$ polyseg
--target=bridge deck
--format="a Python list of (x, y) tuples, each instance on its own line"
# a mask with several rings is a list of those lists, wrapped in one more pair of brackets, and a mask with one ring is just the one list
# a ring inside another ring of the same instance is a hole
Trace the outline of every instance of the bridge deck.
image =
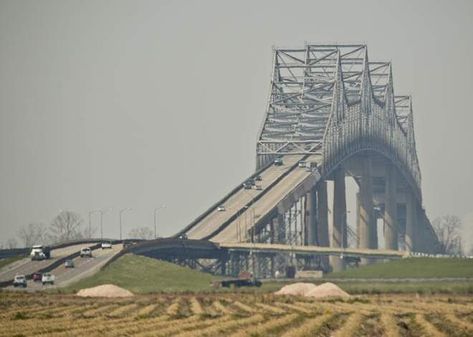
[(305, 254), (309, 255), (315, 253), (325, 255), (335, 255), (356, 256), (361, 257), (365, 256), (383, 258), (391, 258), (395, 257), (400, 258), (408, 256), (409, 252), (392, 250), (374, 249), (346, 248), (321, 247), (319, 246), (304, 246), (277, 244), (253, 243), (235, 243), (232, 242), (228, 243), (219, 243), (219, 247), (232, 251), (252, 251), (272, 253), (283, 252), (290, 252), (300, 254)]
[[(279, 179), (297, 166), (298, 161), (304, 157), (300, 155), (290, 155), (283, 158), (283, 165), (279, 166), (274, 165), (270, 166), (260, 174), (262, 181), (256, 181), (257, 185), (261, 185), (262, 190), (248, 189), (244, 189), (242, 186), (238, 189), (223, 203), (225, 207), (225, 211), (218, 211), (216, 206), (204, 217), (191, 228), (186, 233), (189, 239), (201, 239), (206, 238), (219, 229), (222, 225), (230, 220), (234, 217), (238, 219), (248, 217), (248, 212), (244, 212), (244, 207), (251, 202), (264, 194), (263, 200), (273, 193), (274, 185)], [(261, 214), (257, 211), (255, 211), (255, 214)], [(304, 171), (302, 168), (300, 171)], [(286, 176), (284, 180), (288, 177)]]

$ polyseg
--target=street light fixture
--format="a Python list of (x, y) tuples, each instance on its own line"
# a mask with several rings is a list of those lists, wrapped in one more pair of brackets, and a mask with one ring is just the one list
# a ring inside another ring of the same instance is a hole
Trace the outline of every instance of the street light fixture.
[(163, 205), (154, 209), (154, 239), (157, 239), (157, 212), (162, 209), (166, 208), (166, 205), (163, 204)]
[(119, 217), (120, 233), (120, 240), (122, 240), (122, 216), (125, 211), (129, 211), (133, 209), (131, 208), (124, 208), (119, 211)]

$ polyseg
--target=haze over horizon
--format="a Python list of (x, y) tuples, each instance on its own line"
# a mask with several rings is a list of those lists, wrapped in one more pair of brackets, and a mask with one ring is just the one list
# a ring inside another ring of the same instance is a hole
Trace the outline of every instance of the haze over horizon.
[(153, 226), (153, 209), (165, 203), (167, 208), (159, 212), (158, 233), (169, 236), (181, 229), (254, 171), (256, 135), (266, 109), (272, 63), (272, 46), (301, 47), (305, 42), (367, 43), (370, 60), (389, 60), (393, 62), (395, 94), (412, 94), (417, 148), (422, 175), (423, 203), (431, 220), (444, 214), (454, 214), (463, 219), (467, 246), (473, 244), (473, 169), (470, 96), (473, 91), (473, 3), (469, 1), (299, 1), (292, 2), (264, 1), (256, 2), (188, 1), (14, 1), (0, 0), (0, 243), (16, 235), (20, 226), (40, 222), (49, 223), (61, 209), (76, 211), (87, 221), (88, 210), (113, 208), (104, 215), (104, 235), (118, 238), (118, 210), (127, 207), (134, 209), (124, 215), (124, 233), (137, 226)]

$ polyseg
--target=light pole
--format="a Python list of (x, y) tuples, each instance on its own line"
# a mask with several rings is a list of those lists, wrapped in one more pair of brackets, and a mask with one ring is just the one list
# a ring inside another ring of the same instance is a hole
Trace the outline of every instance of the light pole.
[(96, 210), (92, 210), (88, 212), (89, 218), (89, 235), (91, 235), (91, 218), (92, 214), (96, 213), (100, 213), (100, 238), (102, 242), (103, 240), (103, 214), (109, 209), (98, 209)]
[(154, 239), (157, 239), (157, 212), (162, 209), (166, 208), (166, 205), (161, 205), (163, 206), (157, 207), (154, 210)]
[(133, 209), (130, 208), (124, 208), (119, 211), (119, 218), (120, 234), (120, 240), (122, 240), (122, 216), (125, 211), (129, 211)]

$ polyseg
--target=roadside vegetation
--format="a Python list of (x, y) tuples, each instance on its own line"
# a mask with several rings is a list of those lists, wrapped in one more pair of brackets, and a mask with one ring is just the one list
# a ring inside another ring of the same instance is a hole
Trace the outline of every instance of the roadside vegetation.
[(386, 279), (415, 278), (473, 278), (473, 259), (455, 258), (423, 258), (417, 257), (415, 258), (407, 258), (380, 263), (373, 264), (356, 268), (352, 268), (341, 272), (327, 274), (324, 278), (333, 279), (340, 279), (344, 278), (357, 279)]
[(104, 284), (113, 284), (127, 289), (135, 293), (168, 292), (174, 292), (191, 291), (195, 292), (204, 291), (210, 291), (212, 281), (219, 278), (209, 274), (171, 263), (147, 257), (130, 254), (126, 254), (112, 263), (103, 270), (92, 276), (77, 282), (66, 288), (65, 291), (68, 292)]

